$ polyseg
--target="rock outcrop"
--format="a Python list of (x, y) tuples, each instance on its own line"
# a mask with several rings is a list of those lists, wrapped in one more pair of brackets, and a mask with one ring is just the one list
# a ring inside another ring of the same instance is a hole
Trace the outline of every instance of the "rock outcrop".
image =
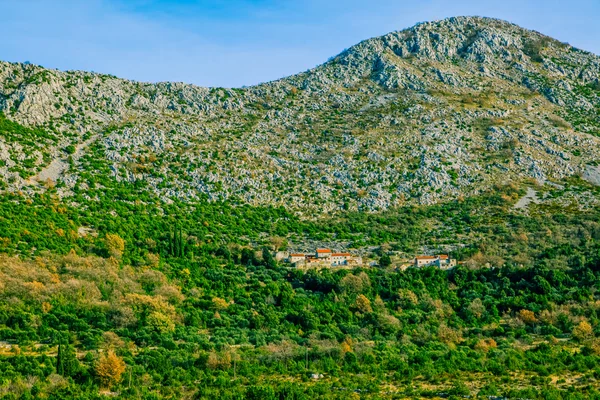
[[(542, 182), (578, 175), (598, 184), (596, 166), (600, 155), (600, 58), (543, 35), (503, 21), (474, 17), (462, 17), (427, 23), (362, 42), (310, 71), (269, 83), (242, 89), (204, 88), (178, 83), (145, 84), (87, 72), (62, 72), (25, 64), (0, 63), (0, 108), (9, 120), (47, 131), (54, 139), (35, 142), (16, 137), (0, 137), (0, 174), (7, 190), (38, 191), (46, 189), (35, 181), (52, 177), (61, 188), (60, 193), (66, 197), (99, 182), (89, 182), (99, 176), (110, 177), (110, 181), (135, 183), (136, 190), (151, 192), (166, 200), (208, 198), (326, 212), (342, 209), (379, 210), (407, 203), (431, 203), (452, 197), (473, 195), (495, 184), (532, 178)], [(69, 159), (68, 147), (77, 148), (77, 157)]]

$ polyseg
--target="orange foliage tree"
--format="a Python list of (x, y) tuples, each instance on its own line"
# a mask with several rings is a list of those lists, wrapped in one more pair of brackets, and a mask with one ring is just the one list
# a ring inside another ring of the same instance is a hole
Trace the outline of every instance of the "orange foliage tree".
[(111, 386), (120, 382), (126, 366), (123, 360), (112, 351), (108, 351), (108, 353), (102, 356), (98, 361), (95, 370), (97, 376), (101, 384), (105, 387), (110, 388)]

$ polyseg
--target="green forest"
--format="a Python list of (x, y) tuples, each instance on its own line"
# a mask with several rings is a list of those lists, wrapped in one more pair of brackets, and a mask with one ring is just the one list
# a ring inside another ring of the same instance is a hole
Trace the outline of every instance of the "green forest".
[[(97, 399), (105, 397), (143, 399), (296, 399), (478, 398), (581, 399), (600, 398), (600, 241), (600, 211), (577, 211), (534, 205), (527, 214), (511, 210), (524, 188), (503, 185), (483, 195), (432, 206), (408, 206), (377, 214), (346, 213), (319, 220), (302, 219), (281, 208), (261, 208), (203, 201), (194, 204), (129, 201), (133, 194), (115, 189), (96, 193), (100, 201), (87, 201), (84, 206), (62, 202), (52, 189), (37, 196), (5, 195), (0, 200), (0, 399)], [(448, 272), (433, 267), (401, 270), (394, 266), (300, 271), (274, 259), (274, 252), (302, 239), (351, 242), (354, 247), (372, 246), (372, 259), (385, 255), (416, 252), (425, 244), (436, 246), (461, 243), (453, 253), (461, 264)]]

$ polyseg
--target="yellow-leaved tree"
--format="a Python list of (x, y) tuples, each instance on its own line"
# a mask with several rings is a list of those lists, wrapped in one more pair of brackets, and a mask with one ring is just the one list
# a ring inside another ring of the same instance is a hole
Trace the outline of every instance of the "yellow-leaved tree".
[(572, 335), (577, 339), (581, 341), (593, 337), (593, 329), (590, 323), (584, 320), (578, 324), (578, 325), (573, 328)]
[(372, 312), (372, 309), (370, 300), (365, 296), (361, 294), (359, 295), (358, 295), (356, 299), (355, 306), (361, 313), (368, 313)]
[(119, 259), (122, 255), (125, 248), (125, 241), (119, 235), (115, 234), (107, 234), (105, 238), (105, 244), (108, 252), (110, 256)]
[(109, 388), (113, 385), (120, 382), (126, 366), (123, 360), (119, 357), (110, 349), (107, 353), (100, 357), (96, 365), (95, 372), (100, 382), (104, 387)]

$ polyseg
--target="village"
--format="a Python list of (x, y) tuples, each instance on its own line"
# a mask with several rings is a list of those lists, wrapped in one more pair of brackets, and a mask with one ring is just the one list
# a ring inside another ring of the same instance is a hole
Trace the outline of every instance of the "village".
[(351, 253), (343, 252), (335, 253), (331, 250), (322, 248), (323, 249), (316, 249), (315, 254), (295, 253), (291, 253), (287, 259), (289, 263), (296, 267), (317, 266), (329, 266), (333, 267), (350, 266), (362, 266), (363, 262), (362, 257), (353, 255)]
[[(334, 252), (330, 249), (326, 248), (317, 248), (314, 253), (291, 253), (284, 259), (294, 267), (300, 268), (321, 267), (342, 267), (351, 268), (365, 266), (378, 266), (377, 262), (373, 261), (364, 263), (362, 257), (348, 252)], [(407, 262), (396, 268), (403, 269), (413, 267), (418, 268), (431, 267), (435, 267), (446, 270), (457, 266), (457, 261), (448, 255), (441, 254), (439, 255), (423, 255), (417, 256), (408, 263)]]

